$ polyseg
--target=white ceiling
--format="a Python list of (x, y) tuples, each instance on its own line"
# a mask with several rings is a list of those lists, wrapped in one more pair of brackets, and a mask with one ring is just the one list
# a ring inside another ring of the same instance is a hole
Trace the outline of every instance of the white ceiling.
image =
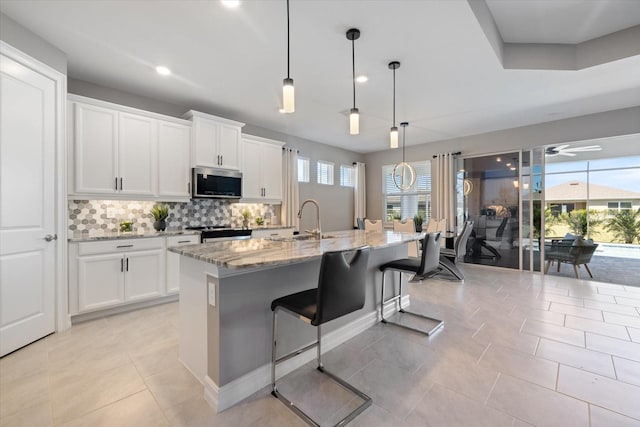
[[(392, 118), (392, 73), (386, 65), (393, 59), (403, 63), (397, 71), (397, 122), (409, 121), (406, 144), (410, 145), (640, 105), (640, 55), (577, 71), (527, 70), (504, 70), (466, 1), (436, 0), (429, 1), (323, 0), (291, 0), (291, 74), (296, 86), (296, 113), (287, 116), (279, 113), (282, 80), (286, 75), (286, 12), (284, 0), (243, 1), (239, 9), (228, 10), (217, 1), (58, 1), (1, 0), (1, 11), (67, 53), (70, 77), (209, 112), (262, 127), (359, 152), (386, 150)], [(369, 82), (357, 86), (357, 104), (361, 113), (361, 134), (349, 136), (347, 111), (351, 108), (351, 45), (344, 35), (348, 28), (360, 28), (362, 37), (356, 41), (356, 72), (369, 75)], [(172, 68), (173, 76), (164, 79), (153, 71), (158, 63)], [(629, 14), (620, 12), (608, 20), (628, 24)], [(616, 2), (594, 0), (607, 10)], [(531, 2), (511, 2), (528, 10)], [(600, 24), (585, 22), (581, 27), (600, 28)], [(539, 1), (548, 5), (556, 2)]]
[(638, 25), (640, 17), (640, 1), (635, 0), (486, 0), (504, 42), (511, 43), (544, 43), (577, 44)]

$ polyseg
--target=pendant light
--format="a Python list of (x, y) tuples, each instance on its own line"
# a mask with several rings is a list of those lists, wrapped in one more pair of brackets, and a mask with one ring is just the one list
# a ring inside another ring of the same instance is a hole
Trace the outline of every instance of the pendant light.
[(405, 162), (405, 145), (406, 127), (410, 124), (407, 122), (403, 122), (400, 124), (403, 129), (402, 161), (394, 166), (393, 173), (392, 175), (395, 186), (402, 191), (406, 191), (414, 185), (416, 178), (416, 172), (412, 165)]
[(393, 61), (388, 64), (389, 69), (393, 70), (393, 124), (390, 130), (390, 148), (398, 148), (398, 129), (396, 126), (396, 101), (395, 103), (396, 95), (395, 70), (400, 67), (400, 62), (396, 61)]
[(284, 113), (293, 113), (295, 110), (295, 105), (294, 82), (290, 77), (290, 34), (289, 26), (290, 28), (289, 19), (289, 0), (286, 0), (287, 10), (287, 77), (283, 81), (283, 107)]
[(355, 66), (355, 50), (354, 41), (360, 38), (360, 30), (353, 28), (347, 31), (346, 35), (347, 39), (352, 42), (352, 73), (353, 95), (353, 107), (350, 111), (350, 134), (355, 135), (359, 134), (359, 111), (356, 107), (356, 89)]

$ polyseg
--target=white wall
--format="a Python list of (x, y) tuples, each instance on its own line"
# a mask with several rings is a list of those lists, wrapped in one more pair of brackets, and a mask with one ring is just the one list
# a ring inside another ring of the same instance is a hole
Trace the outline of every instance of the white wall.
[[(436, 154), (448, 152), (461, 152), (464, 157), (512, 150), (525, 149), (547, 145), (640, 133), (640, 107), (633, 107), (616, 110), (533, 125), (503, 130), (406, 147), (406, 160), (411, 162), (429, 160)], [(364, 156), (367, 170), (367, 217), (379, 219), (382, 215), (382, 182), (381, 169), (384, 164), (396, 164), (402, 156), (400, 150), (386, 150), (381, 152), (369, 153)], [(640, 147), (635, 147), (636, 152), (640, 154)]]
[(4, 14), (0, 13), (0, 40), (5, 42), (62, 73), (67, 75), (67, 58), (66, 54), (37, 35), (22, 26)]

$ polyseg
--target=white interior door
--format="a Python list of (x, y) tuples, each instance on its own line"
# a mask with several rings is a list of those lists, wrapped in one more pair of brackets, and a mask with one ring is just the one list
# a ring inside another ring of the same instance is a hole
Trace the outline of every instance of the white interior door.
[(55, 320), (56, 246), (55, 241), (55, 200), (56, 82), (4, 55), (0, 54), (0, 357), (55, 331)]

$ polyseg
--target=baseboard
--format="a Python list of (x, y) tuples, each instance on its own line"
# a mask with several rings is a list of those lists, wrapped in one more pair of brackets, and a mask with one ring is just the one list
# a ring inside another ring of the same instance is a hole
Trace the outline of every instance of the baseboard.
[(114, 307), (70, 316), (70, 320), (72, 324), (75, 324), (113, 315), (127, 312), (139, 309), (176, 301), (179, 299), (179, 294), (170, 294), (172, 295), (163, 296), (147, 300), (135, 302)]
[[(223, 386), (217, 386), (207, 375), (204, 385), (205, 389), (204, 393), (206, 401), (213, 407), (216, 412), (221, 412), (253, 394), (271, 383), (271, 364), (266, 364)], [(359, 334), (379, 322), (380, 318), (379, 308), (333, 331), (323, 335), (322, 340), (322, 353), (327, 352)], [(315, 359), (316, 349), (312, 348), (301, 354), (278, 365), (277, 372), (277, 379)], [(384, 311), (386, 317), (392, 315), (396, 310), (396, 304), (387, 304)], [(404, 308), (408, 306), (410, 301), (408, 294), (401, 298), (401, 306)]]

